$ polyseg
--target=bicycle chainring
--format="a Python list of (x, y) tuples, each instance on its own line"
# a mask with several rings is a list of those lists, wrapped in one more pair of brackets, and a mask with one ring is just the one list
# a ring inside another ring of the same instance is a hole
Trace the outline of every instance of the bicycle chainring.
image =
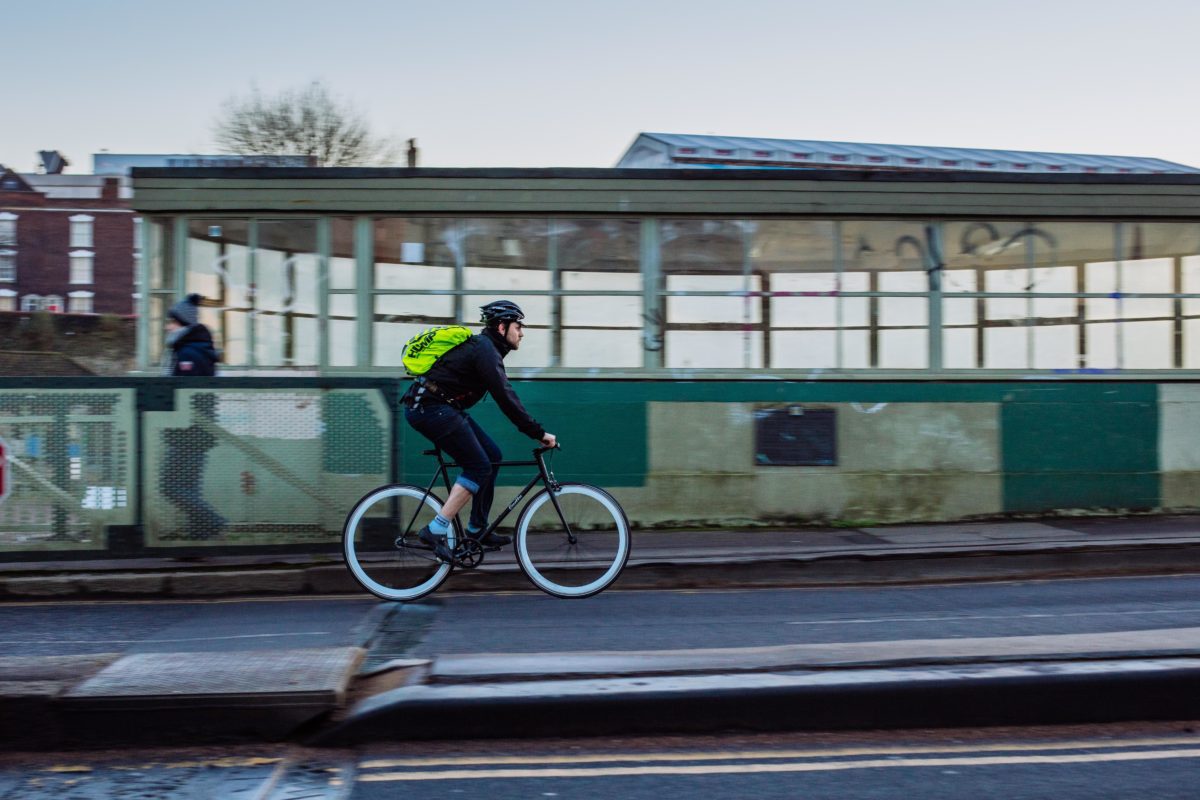
[(479, 542), (470, 538), (464, 537), (455, 550), (455, 557), (457, 566), (467, 569), (473, 569), (479, 566), (484, 560), (484, 552), (483, 548)]

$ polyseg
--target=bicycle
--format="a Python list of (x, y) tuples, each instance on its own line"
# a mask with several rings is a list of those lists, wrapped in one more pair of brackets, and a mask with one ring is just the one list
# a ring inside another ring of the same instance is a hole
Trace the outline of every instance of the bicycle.
[[(589, 484), (557, 482), (547, 462), (546, 453), (557, 448), (541, 447), (533, 451), (534, 461), (501, 461), (497, 467), (538, 466), (538, 470), (479, 538), (493, 532), (539, 482), (544, 487), (530, 498), (517, 518), (514, 541), (516, 559), (525, 576), (540, 590), (560, 598), (585, 598), (601, 592), (617, 579), (628, 560), (631, 547), (630, 527), (623, 509), (607, 491)], [(459, 466), (444, 459), (440, 448), (422, 451), (437, 458), (438, 468), (425, 488), (409, 484), (392, 484), (378, 487), (359, 500), (349, 513), (342, 533), (345, 562), (356, 581), (375, 596), (392, 601), (413, 601), (435, 591), (455, 569), (478, 569), (487, 554), (503, 547), (484, 547), (475, 539), (466, 536), (457, 519), (453, 520), (446, 544), (453, 557), (448, 561), (439, 558), (432, 548), (418, 539), (418, 531), (438, 514), (444, 501), (432, 491), (440, 477), (448, 493), (452, 489), (448, 471)]]

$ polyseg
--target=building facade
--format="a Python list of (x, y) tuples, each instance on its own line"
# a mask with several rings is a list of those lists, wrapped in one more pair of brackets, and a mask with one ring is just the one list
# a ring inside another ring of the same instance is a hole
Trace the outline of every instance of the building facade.
[(7, 169), (0, 178), (0, 310), (10, 311), (131, 315), (135, 310), (134, 282), (140, 250), (139, 219), (130, 208), (128, 182), (115, 177), (18, 174)]

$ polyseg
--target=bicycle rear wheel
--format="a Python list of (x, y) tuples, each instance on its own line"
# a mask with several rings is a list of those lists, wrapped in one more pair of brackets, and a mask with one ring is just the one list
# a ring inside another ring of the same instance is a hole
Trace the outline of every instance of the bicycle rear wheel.
[[(432, 521), (443, 505), (439, 497), (413, 485), (390, 485), (377, 488), (362, 498), (349, 513), (343, 530), (343, 549), (346, 563), (353, 576), (366, 590), (383, 599), (395, 601), (414, 601), (432, 592), (449, 576), (453, 566), (439, 560), (431, 549), (417, 538), (418, 530)], [(454, 548), (456, 535), (453, 526), (448, 538), (450, 549)]]
[(552, 494), (546, 488), (533, 497), (523, 510), (517, 524), (516, 553), (519, 565), (534, 585), (553, 596), (564, 598), (584, 598), (600, 592), (616, 580), (628, 560), (631, 542), (628, 522), (623, 511), (614, 498), (602, 489), (584, 484), (564, 483)]

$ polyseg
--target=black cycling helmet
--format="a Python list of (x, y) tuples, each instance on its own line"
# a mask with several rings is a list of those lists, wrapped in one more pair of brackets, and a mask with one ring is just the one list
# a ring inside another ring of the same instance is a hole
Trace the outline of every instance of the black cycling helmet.
[(508, 300), (496, 300), (481, 307), (481, 321), (490, 327), (494, 327), (503, 322), (521, 321), (524, 317), (524, 313), (517, 304)]

